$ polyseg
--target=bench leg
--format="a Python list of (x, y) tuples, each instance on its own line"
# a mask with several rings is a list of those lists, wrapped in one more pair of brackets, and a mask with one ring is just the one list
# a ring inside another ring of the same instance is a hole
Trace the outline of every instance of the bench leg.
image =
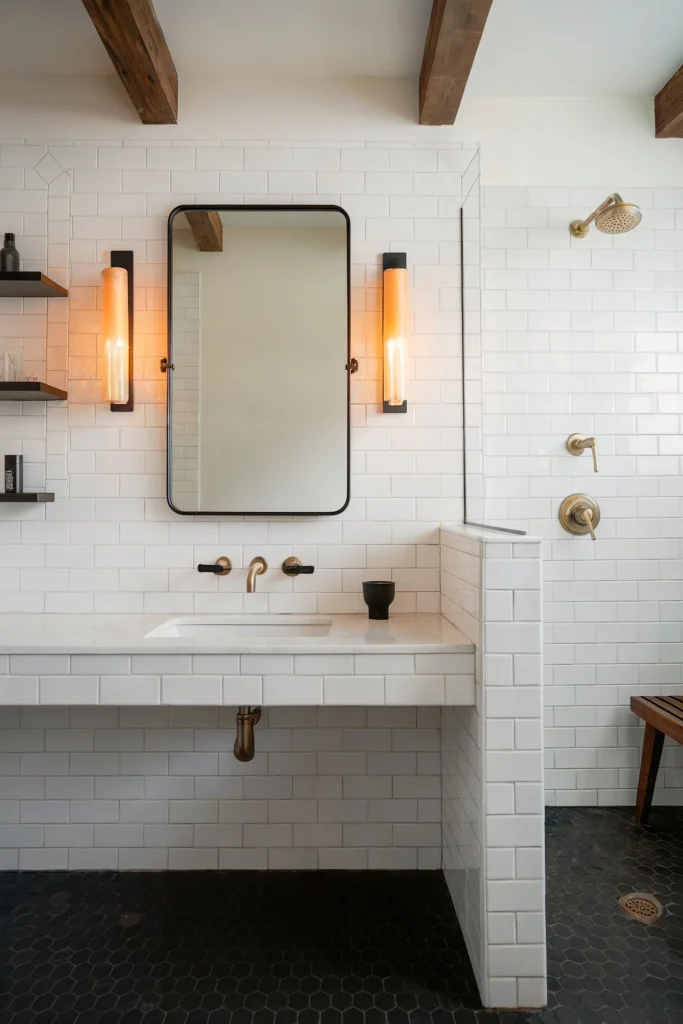
[(649, 815), (663, 747), (664, 737), (663, 733), (650, 724), (646, 724), (645, 728), (635, 813), (635, 824), (646, 824)]

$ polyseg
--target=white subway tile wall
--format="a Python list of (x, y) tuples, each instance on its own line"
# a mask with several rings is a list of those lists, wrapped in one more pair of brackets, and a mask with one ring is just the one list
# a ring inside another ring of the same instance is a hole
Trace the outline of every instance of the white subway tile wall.
[(438, 706), (449, 703), (468, 704), (474, 703), (474, 652), (440, 654), (300, 655), (211, 654), (94, 654), (0, 655), (0, 705), (13, 706), (50, 705), (160, 705), (182, 707), (189, 703), (215, 706), (239, 704), (293, 705), (349, 705)]
[[(642, 731), (628, 707), (631, 695), (682, 694), (683, 634), (683, 487), (681, 474), (683, 450), (683, 255), (683, 192), (679, 189), (635, 188), (612, 182), (601, 188), (485, 188), (483, 225), (483, 345), (485, 522), (525, 529), (543, 538), (545, 590), (545, 728), (547, 801), (561, 805), (630, 805), (635, 799)], [(593, 228), (584, 240), (570, 237), (569, 221), (586, 216), (617, 184), (621, 193), (643, 209), (642, 225), (626, 235), (608, 236)], [(561, 499), (575, 491), (588, 492), (599, 502), (602, 516), (595, 541), (566, 534), (556, 518)], [(683, 748), (667, 741), (654, 801), (678, 805), (683, 802)], [(566, 437), (575, 432), (597, 436), (600, 473), (594, 476), (589, 452), (576, 459), (565, 450)]]
[[(6, 230), (14, 230), (27, 268), (45, 269), (71, 286), (68, 301), (0, 299), (0, 348), (22, 348), (26, 368), (69, 391), (67, 406), (13, 406), (0, 409), (0, 452), (22, 452), (26, 465), (26, 485), (55, 490), (57, 501), (46, 507), (2, 509), (0, 612), (233, 612), (237, 611), (364, 612), (360, 583), (370, 568), (397, 582), (396, 612), (439, 611), (438, 524), (461, 516), (461, 402), (453, 383), (460, 375), (459, 211), (462, 174), (477, 155), (476, 146), (446, 143), (372, 145), (316, 143), (268, 144), (83, 143), (76, 141), (0, 145), (0, 202)], [(166, 218), (175, 205), (196, 202), (339, 202), (352, 220), (352, 349), (361, 366), (352, 381), (352, 502), (341, 517), (312, 520), (180, 519), (165, 502), (165, 378), (158, 363), (166, 353)], [(131, 248), (135, 254), (135, 412), (113, 415), (103, 399), (104, 364), (100, 322), (100, 274), (113, 248)], [(386, 418), (380, 411), (381, 252), (405, 249), (411, 276), (412, 330), (408, 414)], [(290, 553), (318, 566), (315, 575), (292, 581), (273, 570), (259, 580), (259, 593), (245, 596), (245, 564), (260, 553), (275, 567)], [(224, 579), (196, 573), (196, 564), (222, 554), (229, 556), (236, 571)]]
[(146, 870), (173, 869), (265, 869), (269, 868), (438, 869), (441, 863), (440, 711), (437, 707), (365, 708), (266, 707), (257, 729), (254, 761), (241, 763), (233, 757), (236, 707), (62, 707), (0, 708), (0, 863), (4, 869), (49, 870), (74, 869)]
[(541, 540), (529, 537), (514, 537), (463, 527), (444, 528), (441, 532), (443, 612), (476, 644), (476, 704), (469, 708), (442, 707), (443, 866), (485, 1005), (505, 1007), (542, 1006), (546, 1001), (545, 900), (544, 876), (541, 586)]

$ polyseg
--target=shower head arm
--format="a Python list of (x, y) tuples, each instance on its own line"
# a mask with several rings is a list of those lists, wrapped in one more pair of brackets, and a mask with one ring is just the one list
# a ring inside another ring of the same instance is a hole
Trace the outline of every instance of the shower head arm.
[(588, 232), (590, 226), (601, 213), (613, 204), (624, 202), (618, 193), (613, 193), (602, 203), (583, 221), (577, 220), (570, 223), (570, 232), (576, 237), (583, 238)]

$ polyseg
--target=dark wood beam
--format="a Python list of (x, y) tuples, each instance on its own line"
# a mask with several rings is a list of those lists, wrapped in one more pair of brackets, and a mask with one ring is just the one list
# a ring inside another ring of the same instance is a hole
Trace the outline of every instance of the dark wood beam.
[(196, 210), (194, 211), (186, 211), (186, 216), (200, 251), (223, 252), (223, 227), (219, 212), (212, 210)]
[(454, 123), (493, 0), (433, 0), (419, 83), (419, 123), (425, 125), (445, 125)]
[(655, 97), (655, 134), (657, 138), (683, 138), (683, 65), (669, 80)]
[(152, 0), (82, 0), (84, 5), (143, 124), (177, 124), (178, 102), (178, 76), (154, 8)]

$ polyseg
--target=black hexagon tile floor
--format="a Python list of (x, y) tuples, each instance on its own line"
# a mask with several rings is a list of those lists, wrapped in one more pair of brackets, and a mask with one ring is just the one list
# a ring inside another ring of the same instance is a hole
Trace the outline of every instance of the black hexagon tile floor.
[[(548, 811), (548, 898), (550, 993), (548, 1010), (535, 1014), (482, 1011), (461, 936), (441, 874), (429, 872), (333, 873), (0, 873), (0, 1022), (6, 1024), (392, 1024), (680, 1024), (683, 1020), (683, 811), (654, 810), (650, 827), (636, 831), (629, 810), (568, 810)], [(654, 925), (629, 919), (616, 904), (617, 897), (629, 891), (649, 891), (663, 902), (666, 914)]]

